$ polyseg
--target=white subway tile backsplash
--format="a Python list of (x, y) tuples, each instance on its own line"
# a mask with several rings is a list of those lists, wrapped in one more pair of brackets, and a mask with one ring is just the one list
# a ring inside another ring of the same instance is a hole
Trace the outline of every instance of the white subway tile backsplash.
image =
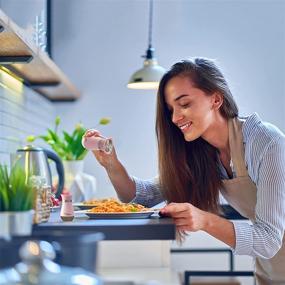
[(23, 87), (23, 93), (19, 94), (13, 90), (5, 87), (1, 81), (0, 84), (0, 108), (0, 164), (9, 164), (10, 154), (16, 151), (20, 147), (25, 144), (25, 140), (28, 135), (34, 135), (45, 134), (47, 127), (52, 127), (55, 116), (55, 109), (52, 103), (26, 86)]
[(0, 152), (0, 163), (4, 165), (10, 165), (10, 155), (8, 153), (4, 153)]

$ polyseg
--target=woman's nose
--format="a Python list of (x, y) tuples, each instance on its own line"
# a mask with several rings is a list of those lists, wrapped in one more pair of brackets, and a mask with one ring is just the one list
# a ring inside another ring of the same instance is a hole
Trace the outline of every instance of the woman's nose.
[(176, 111), (173, 111), (172, 116), (172, 121), (175, 125), (176, 124), (181, 120), (183, 119), (183, 115), (180, 113)]

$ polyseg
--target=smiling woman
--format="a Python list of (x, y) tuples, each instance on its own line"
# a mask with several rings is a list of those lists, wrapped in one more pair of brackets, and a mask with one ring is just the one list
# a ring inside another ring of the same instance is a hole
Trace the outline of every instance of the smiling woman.
[[(218, 212), (219, 190), (222, 184), (219, 174), (219, 170), (216, 166), (218, 162), (217, 147), (222, 152), (227, 148), (226, 135), (227, 119), (237, 116), (238, 110), (231, 93), (223, 76), (211, 61), (197, 59), (196, 63), (188, 61), (178, 63), (161, 79), (158, 95), (156, 128), (159, 145), (160, 182), (164, 193), (168, 201), (177, 202), (191, 201), (193, 205), (205, 210)], [(214, 138), (218, 130), (219, 140), (209, 143), (208, 139)], [(170, 166), (168, 161), (174, 162)], [(179, 173), (176, 169), (183, 169)]]
[[(261, 121), (257, 114), (242, 118), (238, 116), (238, 109), (223, 75), (213, 61), (203, 58), (177, 62), (161, 79), (157, 96), (156, 123), (156, 131), (158, 144), (159, 178), (152, 180), (143, 180), (130, 176), (118, 159), (114, 147), (111, 154), (94, 151), (96, 158), (106, 170), (120, 198), (127, 202), (131, 201), (150, 207), (164, 200), (169, 203), (159, 212), (172, 217), (181, 236), (188, 231), (204, 231), (230, 246), (235, 254), (253, 256), (256, 261), (256, 279), (258, 284), (280, 284), (285, 282), (284, 264), (285, 256), (285, 245), (282, 241), (285, 227), (285, 136), (281, 131), (271, 124)], [(247, 222), (229, 221), (219, 216), (219, 193), (241, 214), (251, 220), (251, 226)]]

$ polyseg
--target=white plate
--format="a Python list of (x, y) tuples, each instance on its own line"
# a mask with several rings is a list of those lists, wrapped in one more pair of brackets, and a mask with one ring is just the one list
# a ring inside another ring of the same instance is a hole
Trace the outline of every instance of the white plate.
[(150, 218), (150, 217), (155, 211), (136, 212), (128, 212), (110, 213), (91, 213), (87, 211), (84, 213), (91, 219), (135, 219)]
[(74, 207), (78, 207), (79, 209), (84, 210), (90, 209), (95, 207), (97, 206), (93, 205), (88, 204), (90, 205), (86, 204), (88, 205), (81, 203), (73, 203), (73, 204)]

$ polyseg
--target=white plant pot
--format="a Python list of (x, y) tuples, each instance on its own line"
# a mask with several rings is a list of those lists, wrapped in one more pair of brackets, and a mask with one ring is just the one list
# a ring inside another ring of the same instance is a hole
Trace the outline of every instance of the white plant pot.
[(76, 176), (77, 175), (83, 172), (84, 165), (84, 161), (82, 160), (75, 160), (71, 161), (63, 161), (64, 170), (65, 176), (65, 187), (69, 190)]
[(8, 239), (12, 236), (26, 236), (31, 235), (32, 231), (33, 219), (34, 210), (28, 210), (30, 211), (4, 212), (0, 212), (0, 238), (3, 238)]

